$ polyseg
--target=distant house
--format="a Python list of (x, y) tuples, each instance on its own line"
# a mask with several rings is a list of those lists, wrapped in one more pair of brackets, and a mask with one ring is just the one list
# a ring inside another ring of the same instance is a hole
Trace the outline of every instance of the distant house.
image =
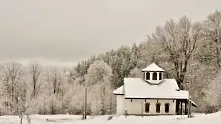
[[(181, 110), (183, 115), (188, 113), (187, 108), (188, 110), (188, 91), (180, 90), (175, 79), (164, 79), (164, 69), (160, 68), (157, 64), (153, 63), (152, 64), (142, 70), (143, 74), (144, 74), (143, 79), (139, 78), (124, 78), (124, 85), (118, 88), (114, 91), (113, 92), (117, 97), (117, 114), (125, 114), (125, 113), (129, 115), (170, 115), (181, 114)], [(196, 107), (196, 106), (192, 101), (192, 105)]]

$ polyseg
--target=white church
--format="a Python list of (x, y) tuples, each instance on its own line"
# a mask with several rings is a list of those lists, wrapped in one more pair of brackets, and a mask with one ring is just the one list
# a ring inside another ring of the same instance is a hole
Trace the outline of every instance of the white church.
[[(124, 78), (124, 85), (118, 88), (112, 93), (116, 95), (117, 101), (117, 114), (121, 115), (125, 114), (130, 115), (166, 115), (187, 114), (188, 112), (188, 100), (189, 96), (188, 91), (180, 90), (175, 79), (164, 79), (164, 69), (163, 69), (153, 62), (152, 64), (142, 70), (142, 71), (144, 75), (143, 79), (139, 78)], [(191, 106), (197, 107), (195, 103), (191, 101)]]

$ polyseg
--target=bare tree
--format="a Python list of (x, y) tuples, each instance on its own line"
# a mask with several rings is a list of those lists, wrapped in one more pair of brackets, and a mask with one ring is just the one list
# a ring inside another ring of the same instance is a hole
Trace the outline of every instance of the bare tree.
[(197, 43), (200, 39), (201, 24), (200, 23), (196, 23), (192, 24), (187, 17), (184, 16), (176, 23), (172, 20), (166, 22), (165, 26), (163, 27), (158, 26), (155, 33), (151, 36), (149, 38), (150, 41), (157, 42), (169, 56), (170, 58), (169, 62), (170, 60), (173, 64), (176, 72), (176, 79), (180, 88), (183, 89), (183, 84), (187, 70), (188, 63), (190, 59), (190, 58), (197, 46)]
[(34, 94), (31, 96), (36, 97), (37, 93), (37, 90), (38, 82), (42, 69), (42, 67), (37, 63), (32, 63), (29, 68), (29, 71), (31, 75), (32, 82), (33, 92), (32, 94)]

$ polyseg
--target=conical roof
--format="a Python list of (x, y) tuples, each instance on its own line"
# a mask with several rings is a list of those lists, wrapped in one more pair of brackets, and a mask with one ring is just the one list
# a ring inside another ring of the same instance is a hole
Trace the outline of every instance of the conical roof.
[(166, 71), (160, 67), (155, 63), (153, 63), (151, 64), (142, 70), (143, 71)]

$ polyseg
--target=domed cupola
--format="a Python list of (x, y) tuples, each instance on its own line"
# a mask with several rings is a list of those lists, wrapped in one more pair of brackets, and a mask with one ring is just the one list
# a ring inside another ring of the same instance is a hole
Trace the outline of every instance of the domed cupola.
[(159, 67), (156, 63), (152, 63), (152, 64), (143, 69), (142, 71), (144, 74), (144, 80), (147, 81), (152, 84), (156, 84), (155, 85), (160, 83), (163, 79), (163, 73), (165, 70)]

